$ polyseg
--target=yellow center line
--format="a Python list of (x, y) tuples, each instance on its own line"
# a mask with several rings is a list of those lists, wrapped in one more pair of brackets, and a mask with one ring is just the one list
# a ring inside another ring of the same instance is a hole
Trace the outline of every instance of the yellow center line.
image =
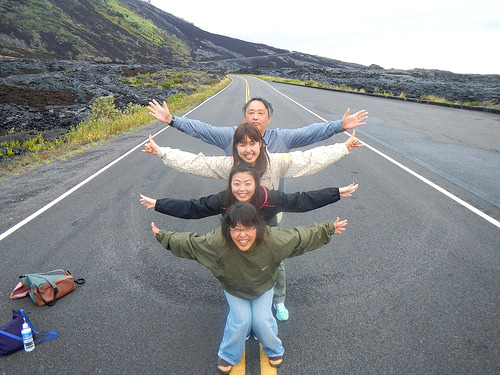
[(259, 343), (260, 351), (260, 353), (261, 375), (276, 375), (277, 373), (277, 369), (272, 367), (270, 365), (268, 356), (263, 352), (262, 348), (262, 344)]
[(232, 367), (230, 374), (235, 375), (245, 375), (245, 347), (244, 347), (242, 355), (241, 360), (238, 364)]
[(246, 87), (245, 92), (246, 90), (246, 98), (245, 102), (249, 102), (247, 101), (250, 100), (251, 96), (250, 98), (250, 90), (248, 80), (242, 77), (241, 77), (245, 82)]

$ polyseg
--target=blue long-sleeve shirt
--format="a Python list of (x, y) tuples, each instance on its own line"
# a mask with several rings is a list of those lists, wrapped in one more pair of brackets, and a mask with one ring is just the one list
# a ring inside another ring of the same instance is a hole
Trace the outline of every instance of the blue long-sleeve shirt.
[[(284, 153), (288, 152), (292, 149), (310, 145), (327, 139), (338, 133), (343, 131), (340, 120), (323, 123), (316, 123), (296, 129), (267, 129), (263, 137), (264, 142), (269, 152), (276, 153)], [(198, 120), (194, 120), (184, 117), (180, 117), (174, 116), (170, 125), (186, 134), (223, 149), (226, 155), (232, 155), (232, 145), (234, 132), (237, 126), (231, 127), (219, 127), (208, 124)]]

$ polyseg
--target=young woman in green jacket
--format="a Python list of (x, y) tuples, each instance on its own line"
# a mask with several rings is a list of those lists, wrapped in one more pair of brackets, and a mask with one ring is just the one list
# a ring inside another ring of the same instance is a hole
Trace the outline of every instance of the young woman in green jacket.
[(340, 234), (345, 230), (346, 220), (340, 221), (338, 217), (334, 222), (285, 229), (266, 226), (254, 206), (248, 203), (237, 202), (229, 207), (222, 220), (221, 227), (204, 235), (191, 232), (182, 233), (160, 230), (153, 222), (151, 226), (157, 240), (175, 256), (197, 261), (210, 270), (219, 281), (224, 291), (229, 307), (223, 338), (218, 351), (217, 369), (220, 373), (229, 374), (233, 366), (240, 362), (247, 334), (252, 330), (262, 345), (262, 349), (269, 358), (269, 362), (272, 367), (279, 367), (283, 361), (284, 349), (277, 335), (277, 323), (273, 316), (271, 306), (278, 267), (281, 261), (290, 257), (298, 256), (321, 247), (329, 243), (333, 234)]

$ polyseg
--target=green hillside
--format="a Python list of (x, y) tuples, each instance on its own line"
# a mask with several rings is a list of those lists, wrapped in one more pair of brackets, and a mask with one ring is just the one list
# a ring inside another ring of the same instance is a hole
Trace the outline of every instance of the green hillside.
[(151, 21), (140, 16), (135, 13), (118, 0), (8, 0), (0, 2), (0, 11), (2, 18), (0, 25), (0, 55), (11, 57), (71, 59), (132, 63), (137, 62), (148, 62), (165, 63), (171, 65), (184, 65), (191, 61), (190, 50), (181, 40), (154, 25)]

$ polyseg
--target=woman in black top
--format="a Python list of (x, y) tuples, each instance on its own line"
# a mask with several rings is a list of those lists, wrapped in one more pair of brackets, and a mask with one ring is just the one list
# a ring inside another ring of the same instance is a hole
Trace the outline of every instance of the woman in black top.
[(196, 199), (186, 200), (169, 198), (155, 199), (142, 195), (140, 201), (148, 210), (153, 208), (158, 212), (183, 219), (198, 219), (225, 213), (228, 207), (237, 202), (244, 202), (252, 204), (263, 218), (266, 223), (280, 212), (307, 212), (338, 201), (342, 197), (350, 197), (359, 185), (353, 183), (343, 188), (332, 187), (313, 191), (289, 194), (273, 190), (269, 190), (265, 187), (260, 185), (260, 180), (255, 168), (245, 163), (237, 163), (232, 169), (229, 176), (227, 189), (216, 194)]

